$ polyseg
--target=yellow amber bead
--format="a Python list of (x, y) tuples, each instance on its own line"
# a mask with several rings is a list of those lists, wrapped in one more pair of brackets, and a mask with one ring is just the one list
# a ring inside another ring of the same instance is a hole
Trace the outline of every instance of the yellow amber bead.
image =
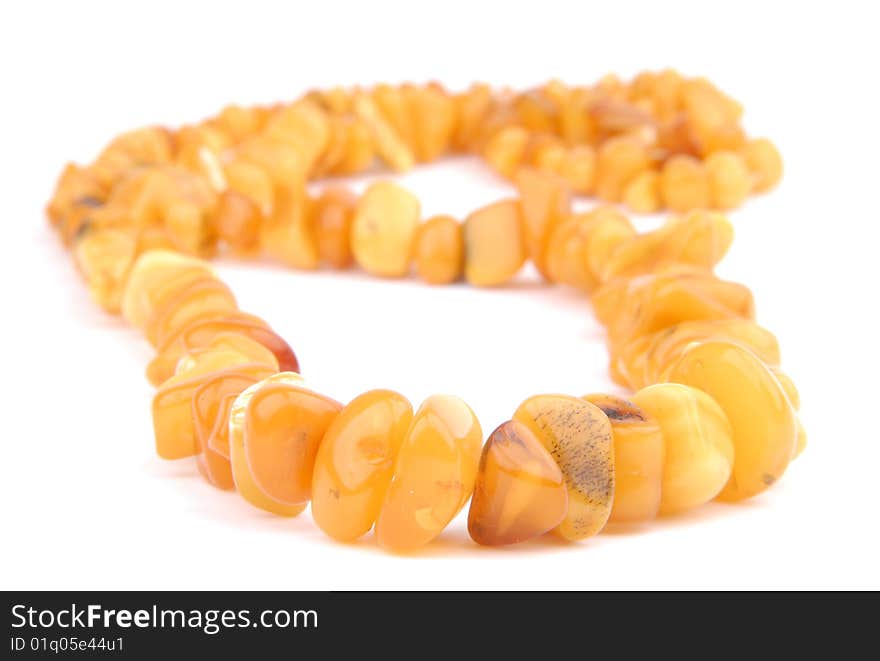
[(581, 399), (564, 395), (536, 395), (524, 401), (514, 413), (513, 419), (522, 423), (534, 434), (555, 460), (564, 475), (568, 494), (568, 512), (555, 531), (562, 537), (570, 540), (580, 540), (594, 535), (602, 529), (610, 516), (615, 488), (615, 468), (611, 425), (606, 415), (596, 406)]
[(581, 195), (589, 195), (594, 187), (596, 167), (596, 152), (590, 145), (578, 145), (565, 151), (559, 169), (559, 174), (568, 184), (571, 190)]
[(482, 433), (478, 420), (467, 404), (455, 397), (438, 395), (426, 399), (414, 416), (398, 453), (391, 482), (386, 493), (376, 524), (376, 537), (380, 546), (389, 550), (401, 552), (415, 549), (428, 543), (438, 535), (462, 508), (472, 494), (479, 459)]
[(556, 175), (531, 168), (522, 168), (517, 172), (515, 180), (520, 197), (522, 231), (527, 255), (533, 262), (540, 272), (545, 273), (545, 256), (547, 244), (555, 226), (571, 214), (571, 198), (568, 186), (564, 180)]
[(476, 286), (493, 286), (502, 284), (510, 280), (523, 266), (526, 256), (522, 235), (519, 203), (515, 200), (504, 200), (486, 206), (471, 213), (466, 219), (463, 227), (465, 258), (465, 276), (469, 283)]
[(456, 109), (456, 117), (453, 141), (454, 148), (458, 151), (467, 152), (472, 150), (478, 136), (481, 125), (493, 102), (492, 93), (488, 85), (482, 84), (474, 84), (467, 90), (455, 96), (454, 101)]
[(545, 253), (545, 267), (548, 277), (552, 282), (567, 284), (589, 292), (599, 283), (590, 268), (586, 252), (592, 229), (595, 224), (594, 219), (590, 214), (578, 214), (568, 218), (553, 228)]
[(73, 252), (76, 264), (85, 279), (90, 295), (101, 307), (110, 312), (119, 312), (122, 304), (126, 280), (135, 260), (137, 252), (137, 239), (129, 232), (111, 229), (89, 231), (77, 241)]
[(468, 515), (468, 529), (471, 537), (479, 544), (494, 546), (518, 543), (538, 536), (556, 527), (564, 519), (568, 504), (568, 495), (562, 472), (549, 453), (525, 425), (516, 421), (507, 421), (498, 427), (488, 438), (482, 452), (473, 496)]
[(658, 422), (632, 402), (616, 396), (603, 394), (591, 394), (583, 398), (600, 408), (610, 421), (613, 437), (615, 477), (614, 497), (609, 522), (637, 522), (655, 518), (660, 508), (665, 450), (662, 434)]
[(308, 270), (316, 269), (320, 262), (317, 238), (310, 211), (310, 201), (303, 186), (298, 184), (293, 184), (276, 189), (274, 212), (271, 217), (265, 219), (260, 228), (260, 246), (268, 256), (294, 268)]
[(420, 225), (415, 240), (414, 260), (417, 274), (428, 284), (447, 284), (455, 281), (462, 275), (464, 256), (463, 233), (461, 224), (453, 217), (440, 215), (430, 218)]
[(782, 387), (766, 365), (750, 351), (742, 346), (726, 342), (712, 341), (695, 345), (686, 351), (670, 371), (671, 380), (698, 388), (709, 394), (722, 408), (732, 427), (736, 457), (732, 476), (720, 496), (724, 500), (739, 500), (761, 492), (780, 478), (795, 450), (797, 438), (797, 424), (793, 409)]
[(153, 346), (161, 346), (167, 338), (172, 336), (195, 320), (219, 315), (237, 310), (237, 303), (231, 291), (225, 284), (213, 277), (205, 277), (192, 281), (175, 292), (169, 294), (166, 298), (156, 309), (145, 329), (145, 335)]
[(236, 353), (246, 358), (246, 362), (265, 365), (274, 372), (278, 372), (278, 362), (276, 356), (262, 344), (243, 334), (232, 332), (224, 332), (218, 334), (202, 347), (192, 349), (178, 360), (175, 370), (175, 374), (191, 372), (199, 362), (201, 357), (211, 352), (226, 351)]
[(628, 182), (623, 189), (622, 196), (622, 202), (632, 210), (639, 213), (654, 213), (661, 207), (660, 192), (660, 175), (656, 170), (650, 169), (639, 173)]
[(351, 246), (355, 261), (370, 274), (389, 277), (399, 277), (408, 273), (414, 237), (420, 221), (420, 203), (412, 193), (392, 182), (384, 181), (371, 184), (358, 203), (352, 226)]
[(252, 163), (242, 160), (235, 160), (224, 167), (224, 175), (229, 189), (246, 197), (254, 203), (264, 216), (269, 216), (272, 212), (274, 205), (274, 193), (273, 182), (269, 176), (263, 169)]
[(414, 129), (415, 152), (419, 160), (427, 162), (433, 161), (445, 153), (450, 143), (455, 126), (455, 106), (451, 97), (438, 86), (430, 85), (411, 89), (409, 101)]
[(391, 480), (396, 456), (413, 416), (412, 405), (401, 395), (389, 390), (374, 390), (363, 394), (351, 401), (339, 414), (327, 430), (320, 445), (315, 463), (312, 486), (312, 514), (317, 524), (326, 534), (340, 541), (353, 541), (369, 531), (378, 517), (385, 493)]
[(203, 277), (215, 275), (208, 262), (165, 250), (157, 250), (143, 253), (134, 264), (127, 281), (121, 304), (122, 314), (126, 321), (136, 329), (144, 330), (169, 289), (176, 288)]
[(702, 163), (696, 158), (686, 155), (674, 155), (665, 162), (661, 172), (660, 183), (661, 196), (665, 206), (674, 211), (689, 211), (693, 209), (708, 208), (710, 204), (710, 196), (711, 192), (708, 172)]
[(754, 190), (760, 192), (768, 190), (776, 185), (781, 178), (783, 171), (783, 163), (779, 153), (771, 141), (762, 138), (751, 140), (743, 147), (741, 152), (752, 174)]
[(652, 164), (646, 145), (640, 140), (629, 137), (622, 136), (608, 139), (599, 148), (597, 159), (596, 186), (596, 193), (600, 199), (610, 202), (620, 201), (622, 193), (626, 184), (643, 171), (651, 168)]
[(390, 167), (397, 171), (404, 171), (412, 168), (415, 162), (415, 158), (410, 147), (398, 133), (395, 128), (384, 116), (375, 101), (368, 94), (360, 93), (355, 98), (353, 106), (354, 112), (371, 132), (376, 151), (388, 163)]
[(488, 163), (505, 178), (511, 179), (523, 163), (530, 135), (526, 129), (519, 126), (511, 126), (498, 131), (489, 141), (483, 150), (483, 156)]
[(609, 256), (616, 252), (617, 248), (628, 241), (636, 235), (636, 231), (627, 217), (613, 207), (602, 205), (587, 213), (592, 218), (586, 248), (586, 258), (589, 268), (598, 281), (605, 271), (606, 260)]
[(744, 158), (735, 152), (725, 151), (718, 151), (709, 155), (704, 162), (709, 178), (711, 194), (711, 206), (717, 209), (731, 209), (739, 206), (745, 201), (752, 187), (751, 175)]
[(230, 459), (235, 486), (239, 494), (252, 505), (258, 508), (280, 516), (291, 517), (296, 516), (304, 510), (308, 503), (285, 504), (267, 496), (254, 479), (249, 466), (245, 446), (246, 414), (248, 406), (254, 394), (265, 386), (272, 384), (286, 384), (292, 386), (300, 386), (304, 383), (301, 376), (293, 372), (283, 372), (265, 378), (244, 390), (235, 398), (230, 409), (228, 434)]
[(661, 492), (660, 511), (664, 513), (680, 512), (702, 505), (717, 496), (729, 479), (734, 465), (734, 448), (732, 430), (723, 410), (711, 397), (699, 389), (677, 383), (663, 383), (650, 386), (635, 393), (632, 398), (635, 404), (657, 420), (663, 437), (665, 454)]
[(335, 187), (324, 190), (315, 202), (311, 211), (315, 228), (318, 252), (321, 259), (334, 268), (344, 268), (350, 265), (352, 260), (350, 237), (356, 202), (355, 196), (345, 188)]

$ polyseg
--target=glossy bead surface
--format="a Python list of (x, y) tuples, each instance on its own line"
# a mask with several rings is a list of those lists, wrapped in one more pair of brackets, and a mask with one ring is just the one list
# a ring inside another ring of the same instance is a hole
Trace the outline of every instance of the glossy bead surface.
[(545, 256), (547, 245), (555, 227), (571, 214), (571, 198), (568, 186), (564, 180), (556, 175), (531, 168), (522, 168), (517, 172), (515, 180), (520, 198), (521, 221), (526, 253), (541, 273), (545, 273)]
[(670, 372), (670, 379), (696, 387), (707, 393), (718, 403), (730, 422), (736, 457), (731, 478), (721, 494), (723, 500), (739, 500), (760, 493), (780, 478), (796, 449), (797, 437), (797, 421), (791, 405), (781, 385), (768, 368), (750, 351), (739, 345), (717, 341), (696, 344), (685, 352)]
[(568, 493), (568, 510), (564, 519), (555, 530), (563, 539), (580, 540), (594, 535), (602, 529), (610, 516), (615, 488), (615, 475), (612, 431), (608, 418), (598, 407), (581, 399), (564, 395), (536, 395), (524, 401), (514, 413), (513, 419), (525, 425), (549, 452), (563, 473)]
[(409, 269), (413, 241), (420, 219), (420, 203), (414, 195), (405, 189), (391, 182), (376, 182), (369, 187), (358, 202), (352, 226), (351, 247), (355, 259), (362, 268), (373, 275), (389, 277), (399, 277), (405, 275)]
[(378, 517), (382, 502), (391, 479), (397, 453), (413, 417), (412, 407), (407, 399), (395, 392), (386, 390), (373, 390), (358, 396), (342, 409), (326, 431), (316, 456), (312, 487), (312, 514), (317, 524), (326, 534), (340, 541), (353, 541), (369, 531)]
[(488, 438), (481, 455), (474, 492), (468, 515), (468, 528), (471, 538), (479, 544), (493, 546), (518, 543), (538, 536), (554, 528), (561, 523), (567, 512), (568, 494), (562, 473), (550, 454), (524, 424), (514, 421), (507, 421), (498, 427)]
[(479, 209), (470, 214), (464, 223), (465, 277), (470, 284), (483, 287), (500, 285), (510, 280), (522, 268), (526, 256), (522, 236), (519, 206), (516, 200), (504, 200)]
[(663, 383), (650, 386), (634, 393), (632, 401), (657, 421), (663, 437), (665, 454), (661, 492), (660, 512), (674, 513), (688, 510), (708, 502), (718, 495), (731, 475), (734, 461), (734, 450), (732, 430), (723, 410), (711, 397), (699, 389), (676, 383)]
[(416, 272), (421, 279), (430, 284), (448, 284), (458, 279), (462, 275), (464, 259), (464, 247), (462, 227), (458, 221), (450, 216), (441, 215), (430, 218), (420, 225), (416, 237), (414, 255)]
[(662, 434), (658, 422), (631, 401), (612, 395), (592, 394), (583, 398), (600, 408), (610, 421), (614, 446), (615, 485), (614, 498), (609, 522), (635, 522), (653, 519), (659, 513), (665, 451)]
[(439, 535), (469, 499), (473, 490), (479, 458), (482, 433), (478, 420), (466, 403), (454, 396), (436, 395), (426, 399), (415, 414), (399, 450), (393, 472), (393, 477), (385, 495), (376, 524), (376, 540), (384, 548), (398, 552), (413, 550), (426, 544)]

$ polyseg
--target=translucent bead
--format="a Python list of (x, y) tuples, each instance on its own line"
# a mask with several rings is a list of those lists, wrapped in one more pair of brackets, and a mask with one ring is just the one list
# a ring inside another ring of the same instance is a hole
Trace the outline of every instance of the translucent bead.
[(248, 387), (235, 398), (230, 409), (228, 435), (229, 455), (235, 486), (239, 494), (249, 503), (255, 507), (280, 516), (289, 517), (296, 516), (304, 510), (307, 504), (304, 502), (292, 505), (282, 503), (266, 495), (255, 481), (249, 467), (245, 446), (246, 414), (248, 406), (254, 394), (267, 385), (274, 384), (303, 385), (303, 378), (294, 372), (283, 372), (268, 377)]
[(467, 90), (455, 96), (454, 101), (456, 109), (456, 117), (453, 140), (453, 145), (456, 150), (462, 152), (468, 152), (473, 149), (479, 132), (480, 127), (493, 102), (491, 90), (487, 84), (474, 84)]
[(168, 338), (195, 320), (237, 310), (237, 303), (231, 291), (225, 284), (213, 277), (204, 277), (192, 281), (161, 302), (146, 325), (145, 334), (153, 346), (159, 346)]
[(768, 368), (749, 350), (739, 345), (716, 340), (695, 345), (686, 351), (670, 371), (670, 378), (676, 382), (685, 383), (705, 391), (718, 403), (730, 421), (735, 449), (735, 461), (732, 476), (720, 496), (724, 500), (732, 501), (749, 497), (763, 491), (781, 477), (796, 448), (797, 438), (797, 421), (791, 405), (781, 385)]
[(564, 519), (555, 530), (561, 537), (571, 540), (579, 540), (595, 535), (603, 528), (610, 515), (615, 487), (615, 475), (613, 445), (611, 426), (607, 416), (597, 407), (581, 399), (562, 395), (536, 395), (524, 401), (514, 413), (513, 419), (522, 423), (532, 432), (549, 452), (563, 473), (568, 491), (568, 510)]
[(504, 200), (486, 206), (471, 213), (464, 222), (465, 276), (469, 283), (476, 286), (493, 286), (500, 285), (510, 280), (523, 266), (526, 256), (522, 235), (519, 204), (516, 200)]
[(204, 346), (192, 349), (180, 358), (175, 368), (175, 374), (191, 372), (202, 356), (210, 352), (227, 351), (236, 353), (244, 357), (248, 363), (266, 365), (273, 373), (278, 371), (278, 364), (277, 359), (273, 353), (263, 345), (247, 336), (242, 334), (231, 332), (224, 332), (216, 335)]
[(539, 440), (521, 422), (507, 421), (498, 427), (488, 438), (482, 452), (473, 496), (468, 514), (468, 528), (470, 535), (477, 543), (492, 546), (519, 543), (543, 534), (559, 525), (565, 517), (568, 505), (568, 494), (561, 470)]
[(483, 151), (483, 156), (489, 165), (507, 179), (512, 179), (524, 161), (530, 136), (528, 130), (519, 126), (510, 126), (499, 131), (489, 140)]
[(463, 272), (464, 251), (462, 225), (455, 219), (450, 216), (434, 216), (420, 225), (415, 240), (415, 264), (417, 275), (429, 284), (448, 284), (458, 279)]
[(398, 552), (413, 550), (428, 543), (441, 532), (461, 509), (470, 497), (474, 486), (479, 458), (482, 433), (478, 420), (466, 403), (456, 397), (439, 395), (428, 398), (419, 408), (402, 443), (396, 460), (392, 479), (385, 496), (376, 525), (376, 539), (381, 547)]
[(359, 201), (352, 226), (351, 246), (355, 259), (362, 268), (373, 275), (399, 277), (408, 273), (414, 238), (420, 221), (420, 203), (414, 195), (405, 189), (391, 182), (385, 181), (371, 184)]
[(334, 268), (346, 268), (352, 263), (351, 242), (351, 228), (357, 199), (348, 189), (341, 187), (334, 187), (324, 190), (314, 203), (311, 211), (316, 232), (318, 253), (322, 261)]
[(363, 394), (351, 401), (339, 414), (329, 427), (322, 441), (316, 457), (312, 486), (312, 514), (317, 524), (326, 534), (340, 541), (352, 541), (369, 532), (378, 516), (385, 493), (391, 480), (396, 456), (413, 417), (412, 405), (402, 395), (388, 390), (374, 390)]
[(356, 95), (353, 106), (354, 112), (358, 117), (369, 129), (372, 135), (376, 150), (381, 157), (396, 171), (404, 171), (412, 168), (415, 162), (415, 158), (409, 145), (401, 137), (392, 125), (383, 115), (376, 103), (369, 95), (362, 93)]
[(660, 174), (655, 170), (651, 169), (639, 173), (626, 184), (622, 192), (622, 202), (632, 210), (639, 213), (654, 213), (661, 207), (660, 190)]
[(293, 351), (285, 341), (268, 327), (267, 323), (258, 317), (237, 311), (233, 311), (206, 318), (197, 319), (182, 328), (176, 333), (166, 338), (157, 350), (157, 354), (147, 367), (147, 377), (153, 385), (158, 385), (172, 375), (178, 362), (183, 355), (193, 349), (208, 346), (217, 335), (230, 332), (246, 336), (260, 343), (272, 352), (276, 359), (280, 371), (299, 372), (298, 361)]
[(310, 200), (303, 186), (298, 183), (289, 184), (276, 188), (275, 202), (273, 214), (264, 220), (260, 227), (260, 246), (268, 256), (296, 269), (313, 270), (319, 266), (320, 262), (316, 232), (310, 213)]
[(552, 282), (568, 284), (588, 292), (595, 288), (598, 281), (590, 268), (586, 253), (594, 218), (588, 214), (579, 214), (570, 217), (554, 227), (550, 236), (545, 253), (545, 267), (548, 277)]
[(614, 497), (609, 522), (637, 522), (655, 518), (660, 508), (665, 449), (660, 427), (657, 421), (631, 401), (611, 395), (594, 394), (585, 396), (585, 400), (599, 407), (608, 418), (611, 425), (614, 449), (615, 484)]
[(596, 192), (598, 197), (604, 201), (613, 202), (620, 201), (622, 193), (626, 184), (643, 171), (651, 168), (652, 164), (646, 145), (640, 140), (627, 137), (615, 137), (604, 141), (598, 151), (596, 179)]
[(522, 228), (527, 255), (541, 272), (545, 274), (545, 254), (550, 237), (555, 227), (571, 214), (571, 198), (568, 186), (564, 180), (556, 175), (531, 168), (522, 168), (517, 172), (515, 180), (520, 197)]
[(76, 264), (85, 279), (91, 298), (108, 312), (120, 312), (126, 279), (135, 260), (137, 248), (137, 239), (131, 232), (109, 229), (94, 231), (88, 231), (77, 240), (73, 251)]
[(751, 140), (742, 148), (741, 152), (747, 163), (753, 178), (753, 187), (755, 191), (762, 192), (768, 190), (776, 185), (781, 178), (783, 171), (783, 163), (779, 153), (771, 141), (762, 138)]
[(342, 405), (328, 397), (290, 383), (266, 382), (250, 396), (244, 418), (243, 446), (247, 467), (254, 483), (266, 497), (284, 505), (294, 505), (306, 502), (310, 499), (315, 457), (320, 443), (327, 429), (342, 408)]
[(661, 195), (664, 205), (671, 210), (679, 212), (709, 208), (711, 191), (708, 172), (699, 159), (686, 155), (674, 155), (666, 161), (661, 171), (660, 184)]
[(192, 401), (193, 419), (198, 452), (196, 456), (198, 467), (203, 476), (212, 484), (220, 489), (229, 490), (234, 489), (234, 484), (229, 456), (228, 421), (230, 409), (235, 398), (244, 390), (262, 379), (271, 375), (274, 371), (268, 368), (262, 372), (255, 368), (250, 374), (230, 369), (208, 379), (193, 391)]
[(708, 395), (699, 389), (676, 383), (663, 383), (650, 386), (635, 393), (632, 398), (633, 402), (658, 422), (664, 441), (665, 455), (661, 491), (660, 511), (664, 513), (681, 512), (701, 505), (716, 497), (730, 477), (734, 462), (734, 449), (731, 426), (720, 406)]
[(271, 214), (274, 207), (274, 189), (272, 180), (266, 172), (258, 166), (245, 160), (235, 160), (225, 166), (224, 174), (229, 190), (244, 196), (254, 203), (264, 217)]
[(214, 220), (219, 237), (235, 254), (246, 255), (252, 254), (259, 248), (259, 234), (262, 215), (256, 204), (247, 196), (232, 190), (226, 190), (220, 197)]
[(588, 195), (592, 193), (595, 181), (596, 163), (596, 152), (590, 145), (578, 145), (565, 151), (558, 172), (574, 193), (582, 195)]
[(453, 100), (443, 89), (436, 85), (429, 85), (422, 87), (411, 88), (408, 97), (414, 131), (415, 153), (420, 161), (429, 162), (438, 158), (446, 152), (451, 140), (455, 125), (455, 106)]
[(751, 175), (744, 158), (735, 152), (725, 151), (718, 151), (709, 155), (704, 162), (709, 178), (711, 194), (711, 205), (718, 209), (730, 209), (738, 207), (745, 201), (752, 187)]

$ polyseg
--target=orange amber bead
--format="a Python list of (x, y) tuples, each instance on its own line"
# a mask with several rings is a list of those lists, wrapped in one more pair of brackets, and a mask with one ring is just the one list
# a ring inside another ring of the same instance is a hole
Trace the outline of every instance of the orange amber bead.
[(558, 526), (567, 514), (568, 494), (561, 470), (541, 443), (524, 424), (509, 420), (498, 427), (488, 438), (481, 455), (474, 492), (468, 515), (468, 529), (471, 537), (479, 544), (494, 546), (518, 543), (540, 535)]
[(154, 346), (158, 346), (194, 320), (236, 310), (237, 304), (233, 294), (225, 284), (213, 277), (205, 277), (191, 282), (177, 291), (175, 295), (171, 296), (157, 308), (152, 318), (148, 321), (145, 331), (146, 337)]
[(512, 418), (522, 423), (532, 432), (549, 452), (562, 471), (568, 492), (568, 512), (555, 531), (565, 539), (578, 540), (593, 536), (603, 528), (610, 515), (615, 489), (615, 471), (611, 425), (607, 417), (598, 407), (581, 399), (563, 395), (538, 395), (530, 398), (521, 404)]
[(318, 268), (320, 261), (316, 235), (310, 212), (310, 199), (300, 183), (288, 184), (276, 189), (274, 213), (262, 222), (260, 229), (260, 246), (267, 255), (285, 264), (297, 269), (312, 270)]
[(413, 416), (412, 405), (402, 395), (388, 390), (374, 390), (363, 394), (351, 401), (332, 422), (322, 440), (316, 457), (312, 486), (312, 514), (317, 524), (326, 534), (340, 541), (353, 541), (370, 530), (378, 516), (385, 493), (391, 480), (396, 456)]
[(522, 237), (519, 205), (516, 200), (504, 200), (476, 210), (467, 217), (464, 224), (465, 276), (469, 283), (476, 286), (493, 286), (500, 285), (510, 280), (522, 268), (526, 256)]
[(472, 494), (479, 459), (482, 431), (475, 415), (463, 401), (455, 397), (438, 395), (428, 398), (416, 412), (398, 453), (391, 482), (386, 493), (376, 524), (376, 537), (380, 547), (399, 552), (413, 550), (428, 543), (438, 535), (462, 508)]
[(554, 228), (571, 214), (571, 196), (566, 182), (556, 175), (531, 168), (521, 168), (516, 175), (516, 183), (520, 198), (522, 229), (527, 255), (541, 272), (545, 273), (545, 256), (547, 245)]
[(414, 237), (420, 221), (420, 202), (412, 193), (392, 182), (382, 181), (370, 185), (358, 203), (351, 231), (351, 246), (355, 259), (362, 268), (371, 274), (388, 277), (399, 277), (405, 275), (409, 269)]
[(660, 508), (665, 448), (659, 424), (647, 413), (630, 401), (616, 396), (600, 394), (591, 394), (583, 398), (599, 407), (608, 418), (611, 425), (614, 447), (615, 487), (613, 503), (609, 521), (614, 522), (637, 522), (655, 518)]
[(754, 191), (762, 192), (768, 190), (777, 184), (783, 174), (783, 166), (781, 156), (772, 142), (766, 139), (755, 139), (748, 142), (741, 151), (752, 174)]
[(460, 278), (463, 268), (464, 252), (462, 226), (455, 218), (440, 215), (429, 219), (419, 226), (416, 236), (414, 254), (416, 273), (428, 284), (448, 284)]
[(631, 180), (645, 170), (650, 169), (652, 164), (647, 147), (641, 140), (625, 136), (607, 139), (599, 149), (597, 159), (596, 186), (596, 193), (600, 199), (610, 202), (616, 202), (620, 200), (625, 186)]
[(247, 255), (256, 251), (259, 246), (259, 232), (262, 215), (257, 205), (248, 197), (233, 190), (227, 190), (221, 195), (215, 215), (215, 222), (219, 238), (223, 241), (236, 253)]
[(661, 172), (660, 181), (661, 196), (666, 207), (674, 211), (687, 211), (700, 208), (708, 208), (710, 204), (711, 194), (709, 175), (706, 169), (700, 160), (687, 155), (675, 155), (665, 162)]
[(355, 196), (347, 189), (340, 187), (326, 189), (317, 199), (312, 210), (317, 240), (318, 252), (321, 259), (326, 263), (335, 268), (347, 268), (352, 262), (352, 257), (350, 241), (351, 226), (354, 215), (356, 200)]
[(320, 443), (327, 429), (342, 408), (342, 405), (328, 397), (297, 386), (284, 383), (267, 383), (252, 394), (247, 406), (244, 423), (244, 451), (253, 481), (267, 497), (284, 505), (294, 505), (308, 501), (311, 495), (311, 486), (315, 457)]
[(695, 345), (686, 351), (670, 371), (670, 380), (694, 386), (706, 392), (720, 405), (730, 422), (735, 450), (735, 461), (731, 478), (720, 495), (721, 499), (730, 501), (743, 499), (761, 492), (780, 478), (796, 450), (798, 433), (796, 417), (785, 391), (768, 367), (748, 349), (736, 344), (718, 341), (711, 341)]

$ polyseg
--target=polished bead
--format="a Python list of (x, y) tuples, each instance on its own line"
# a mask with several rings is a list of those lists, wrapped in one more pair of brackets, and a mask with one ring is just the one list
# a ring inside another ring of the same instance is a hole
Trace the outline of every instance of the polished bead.
[(694, 345), (686, 351), (670, 371), (671, 380), (693, 386), (706, 392), (718, 403), (730, 421), (735, 449), (735, 461), (732, 476), (720, 496), (724, 500), (730, 501), (743, 499), (763, 491), (781, 477), (796, 448), (797, 438), (797, 421), (792, 407), (782, 387), (767, 366), (749, 350), (739, 345), (720, 341), (712, 341)]
[(221, 313), (237, 310), (237, 303), (230, 289), (221, 281), (213, 277), (204, 277), (192, 281), (178, 290), (175, 294), (167, 297), (157, 308), (145, 327), (145, 335), (154, 346), (158, 346), (189, 324), (198, 319), (216, 316)]
[(565, 180), (553, 174), (530, 168), (522, 168), (516, 174), (515, 180), (520, 198), (522, 230), (527, 255), (541, 272), (545, 274), (545, 255), (548, 243), (554, 227), (571, 214), (571, 198), (569, 188)]
[(356, 202), (355, 196), (347, 189), (339, 187), (325, 189), (315, 202), (311, 211), (316, 232), (318, 253), (322, 261), (334, 268), (347, 268), (352, 262), (352, 257), (350, 240), (352, 223)]
[(660, 175), (655, 169), (642, 171), (631, 179), (623, 188), (621, 202), (637, 213), (653, 213), (659, 210), (661, 205), (660, 186)]
[(702, 162), (693, 157), (685, 155), (675, 155), (665, 162), (661, 171), (660, 182), (661, 197), (665, 206), (671, 210), (680, 212), (709, 207), (711, 191), (708, 173)]
[(229, 455), (235, 486), (239, 494), (249, 503), (255, 507), (280, 516), (289, 517), (296, 516), (304, 510), (308, 503), (286, 504), (268, 496), (255, 481), (249, 465), (245, 445), (247, 410), (252, 397), (264, 387), (271, 385), (284, 384), (292, 387), (304, 385), (302, 377), (294, 372), (283, 372), (268, 377), (248, 387), (235, 398), (229, 411), (229, 427), (228, 431)]
[(247, 465), (255, 485), (269, 498), (285, 505), (293, 505), (310, 500), (312, 477), (316, 453), (326, 430), (342, 408), (341, 404), (330, 398), (299, 386), (286, 383), (266, 383), (251, 395), (245, 412), (243, 440)]
[(206, 345), (191, 349), (181, 357), (175, 368), (175, 374), (188, 373), (193, 371), (203, 357), (209, 354), (224, 351), (238, 354), (246, 359), (246, 362), (264, 365), (273, 372), (277, 372), (279, 367), (277, 359), (273, 353), (263, 345), (246, 335), (232, 332), (224, 332), (216, 335)]
[(448, 284), (458, 279), (463, 272), (464, 251), (462, 225), (454, 217), (441, 215), (430, 218), (420, 225), (416, 235), (414, 253), (415, 268), (419, 277), (429, 284)]
[(718, 151), (709, 155), (704, 162), (709, 177), (711, 196), (711, 206), (717, 209), (731, 209), (740, 206), (746, 199), (752, 187), (752, 179), (745, 159), (737, 153), (728, 151)]
[(255, 368), (250, 373), (237, 371), (233, 368), (211, 377), (193, 391), (192, 402), (192, 413), (198, 452), (196, 456), (199, 470), (211, 484), (221, 489), (234, 489), (234, 484), (229, 456), (228, 421), (230, 409), (235, 398), (244, 390), (262, 379), (271, 375), (274, 371), (267, 368), (262, 372)]
[(783, 174), (783, 164), (780, 154), (772, 142), (765, 138), (751, 140), (742, 148), (741, 152), (746, 161), (753, 178), (753, 189), (760, 192), (768, 190), (777, 184)]
[(483, 156), (488, 164), (507, 179), (512, 179), (523, 163), (530, 136), (529, 132), (524, 128), (519, 126), (510, 126), (499, 131), (489, 140), (484, 149)]
[(568, 492), (568, 512), (555, 531), (565, 539), (578, 540), (593, 536), (603, 528), (610, 515), (615, 487), (615, 472), (611, 425), (606, 415), (596, 406), (579, 398), (562, 395), (536, 395), (524, 401), (514, 413), (513, 419), (522, 423), (532, 432), (549, 452), (562, 471)]
[(443, 89), (436, 85), (410, 88), (408, 99), (413, 125), (415, 154), (420, 161), (429, 162), (438, 158), (446, 152), (451, 140), (455, 126), (455, 106), (453, 100)]
[(373, 390), (359, 396), (346, 405), (328, 428), (316, 456), (312, 487), (312, 514), (317, 524), (326, 534), (340, 541), (353, 541), (369, 531), (378, 517), (382, 502), (391, 479), (397, 453), (413, 417), (412, 407), (407, 399), (395, 392), (386, 390)]
[(392, 182), (383, 181), (372, 184), (365, 192), (358, 203), (352, 226), (351, 246), (356, 261), (367, 273), (388, 277), (399, 277), (408, 273), (414, 238), (420, 221), (420, 203), (412, 193)]
[(393, 478), (387, 490), (376, 524), (376, 539), (380, 546), (389, 550), (401, 552), (417, 549), (434, 539), (449, 523), (469, 499), (473, 490), (479, 458), (482, 433), (478, 420), (466, 403), (456, 397), (438, 395), (427, 398), (415, 414), (399, 450), (393, 472)]
[(665, 449), (659, 423), (646, 412), (630, 401), (613, 395), (593, 394), (583, 398), (600, 408), (610, 421), (613, 436), (615, 477), (614, 498), (609, 522), (628, 523), (654, 519), (660, 508)]
[(376, 151), (389, 165), (393, 169), (397, 171), (404, 171), (414, 167), (415, 157), (411, 148), (384, 116), (375, 101), (368, 94), (360, 93), (354, 99), (353, 108), (356, 115), (368, 128), (372, 136)]
[(260, 227), (260, 246), (268, 256), (296, 269), (313, 270), (319, 266), (320, 262), (317, 237), (310, 209), (311, 202), (303, 186), (298, 184), (289, 184), (276, 189), (275, 203), (272, 215), (264, 220)]
[(546, 449), (525, 425), (516, 421), (507, 421), (498, 427), (488, 438), (481, 455), (474, 492), (468, 515), (468, 528), (470, 535), (477, 543), (492, 546), (519, 543), (543, 534), (559, 525), (567, 514), (568, 494), (562, 472)]
[(220, 197), (214, 220), (219, 237), (234, 253), (242, 255), (251, 255), (259, 248), (259, 233), (262, 215), (260, 210), (256, 203), (246, 196), (233, 190), (227, 190)]
[(587, 258), (587, 247), (594, 224), (591, 214), (577, 214), (564, 220), (553, 229), (548, 242), (545, 254), (545, 267), (548, 277), (552, 282), (567, 284), (588, 292), (595, 288), (598, 283)]
[(90, 295), (96, 303), (109, 312), (118, 313), (121, 308), (126, 279), (135, 260), (137, 249), (137, 237), (130, 232), (111, 229), (89, 231), (76, 240), (73, 252), (76, 264), (86, 282)]
[(618, 202), (627, 183), (642, 172), (651, 168), (652, 164), (646, 145), (640, 140), (624, 136), (611, 138), (604, 141), (599, 149), (597, 158), (596, 191), (598, 197), (602, 200), (610, 202)]
[(210, 345), (214, 337), (223, 333), (234, 333), (244, 335), (258, 342), (270, 350), (275, 356), (280, 371), (299, 371), (298, 361), (292, 349), (284, 340), (268, 327), (267, 323), (258, 317), (238, 311), (232, 311), (205, 318), (196, 319), (165, 339), (157, 350), (157, 354), (147, 367), (147, 377), (154, 386), (160, 384), (173, 374), (176, 366), (181, 357), (190, 350)]
[(661, 490), (660, 512), (675, 513), (698, 507), (716, 497), (730, 477), (734, 460), (734, 449), (731, 426), (720, 406), (708, 395), (699, 389), (676, 383), (663, 383), (650, 386), (635, 393), (632, 398), (633, 402), (657, 421), (663, 437), (665, 454)]
[(464, 222), (465, 275), (470, 284), (477, 286), (494, 286), (503, 284), (510, 280), (523, 266), (526, 256), (522, 236), (519, 203), (515, 200), (504, 200), (486, 206), (471, 213)]

